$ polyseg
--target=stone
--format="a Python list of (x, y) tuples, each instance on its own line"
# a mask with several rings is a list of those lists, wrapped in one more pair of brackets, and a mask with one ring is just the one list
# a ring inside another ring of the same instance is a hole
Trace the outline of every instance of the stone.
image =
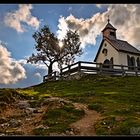
[(41, 102), (41, 106), (46, 105), (47, 105), (52, 102), (57, 101), (60, 99), (57, 97), (52, 97), (50, 98), (46, 98)]
[(136, 114), (140, 115), (140, 112), (136, 112)]
[(34, 113), (35, 111), (36, 113), (36, 108), (32, 108), (28, 107), (28, 109), (27, 107), (25, 111), (27, 115), (30, 115)]
[(72, 102), (70, 101), (68, 101), (64, 99), (60, 98), (59, 101), (61, 103), (64, 105), (64, 104), (68, 104)]
[(19, 104), (18, 102), (16, 106), (20, 108), (21, 109), (25, 109), (31, 106), (30, 105), (28, 102), (29, 101), (20, 101)]
[(16, 130), (15, 131), (15, 135), (23, 135), (24, 133), (22, 129), (20, 128)]
[(4, 136), (6, 135), (2, 133), (1, 135), (0, 133), (0, 136)]
[(70, 135), (74, 135), (74, 132), (72, 131), (69, 132)]
[(0, 101), (0, 107), (6, 107), (7, 103), (2, 101)]
[(126, 119), (122, 116), (118, 116), (114, 119), (118, 122), (120, 122), (125, 120)]
[(4, 123), (0, 125), (2, 128), (9, 127), (9, 123)]
[(13, 128), (17, 127), (21, 125), (21, 120), (17, 120), (13, 119), (9, 121), (9, 126)]
[(41, 109), (37, 109), (33, 112), (36, 113), (43, 113), (45, 111)]
[(24, 120), (28, 121), (31, 121), (31, 118), (27, 118)]
[(0, 124), (7, 122), (7, 119), (3, 117), (0, 117)]
[(67, 135), (74, 135), (74, 132), (72, 131), (68, 131), (68, 130), (64, 133)]
[(36, 129), (40, 129), (38, 128), (45, 129), (49, 129), (49, 127), (47, 126), (40, 125), (36, 127), (34, 128)]

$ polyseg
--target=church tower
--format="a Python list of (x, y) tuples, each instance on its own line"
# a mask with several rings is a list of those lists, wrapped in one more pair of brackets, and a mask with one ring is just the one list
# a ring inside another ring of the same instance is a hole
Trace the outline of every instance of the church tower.
[(116, 39), (116, 31), (117, 29), (113, 27), (110, 23), (110, 20), (108, 16), (108, 22), (104, 29), (102, 31), (103, 35), (103, 39), (105, 37), (113, 39)]

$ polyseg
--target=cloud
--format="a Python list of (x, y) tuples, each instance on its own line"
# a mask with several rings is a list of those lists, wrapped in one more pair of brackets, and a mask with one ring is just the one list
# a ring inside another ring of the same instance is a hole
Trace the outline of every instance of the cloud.
[(96, 4), (96, 7), (101, 8), (102, 8), (102, 4)]
[(40, 22), (36, 17), (32, 16), (31, 12), (31, 8), (32, 10), (33, 8), (31, 4), (20, 4), (19, 7), (19, 9), (15, 11), (7, 13), (4, 19), (4, 23), (8, 26), (14, 29), (18, 32), (22, 32), (21, 33), (26, 31), (23, 25), (23, 23), (30, 26), (35, 28), (38, 29)]
[(34, 76), (40, 79), (41, 78), (42, 78), (41, 74), (38, 72), (34, 74)]
[(8, 52), (8, 51), (4, 46), (0, 44), (0, 84), (6, 84), (15, 83), (20, 80), (26, 78), (26, 72), (24, 68), (16, 61), (12, 61), (14, 60), (11, 58), (10, 52)]
[[(118, 6), (112, 5), (110, 8), (110, 17), (112, 22), (116, 27), (118, 30), (118, 37), (120, 38), (124, 38), (122, 39), (126, 40), (136, 47), (139, 47), (140, 45), (140, 39), (139, 41), (140, 33), (140, 21), (139, 17), (140, 11), (140, 4), (132, 4), (134, 5), (129, 4), (125, 4), (123, 5), (116, 5)], [(114, 15), (117, 13), (117, 16)]]
[[(139, 19), (140, 11), (140, 4), (118, 4), (112, 5), (114, 4), (110, 4), (108, 5), (102, 5), (104, 6), (108, 7), (107, 8), (104, 12), (100, 13), (99, 12), (95, 14), (90, 18), (86, 19), (81, 18), (77, 18), (73, 15), (72, 14), (67, 17), (66, 18), (62, 16), (60, 17), (58, 26), (59, 30), (58, 29), (57, 34), (60, 39), (64, 38), (65, 35), (67, 30), (69, 29), (74, 30), (78, 30), (79, 36), (80, 34), (81, 47), (84, 47), (89, 44), (95, 45), (97, 36), (101, 35), (101, 31), (105, 26), (107, 23), (107, 18), (108, 14), (110, 16), (111, 24), (115, 26), (114, 27), (118, 29), (117, 32), (117, 37), (124, 40), (128, 41), (128, 42), (136, 47), (139, 47), (140, 45), (139, 36), (140, 38), (140, 17)], [(102, 7), (101, 3), (100, 5), (95, 5), (97, 6), (101, 8), (103, 8)]]
[(101, 31), (102, 28), (104, 27), (106, 19), (105, 20), (105, 15), (107, 15), (106, 11), (105, 13), (102, 14), (100, 13), (95, 14), (94, 16), (88, 19), (82, 19), (84, 18), (77, 19), (79, 18), (73, 17), (75, 16), (71, 14), (71, 15), (65, 18), (64, 17), (60, 17), (59, 21), (59, 25), (58, 26), (59, 30), (57, 31), (58, 37), (59, 39), (63, 39), (68, 29), (75, 30), (77, 30), (80, 36), (81, 46), (84, 47), (86, 46), (84, 45), (90, 44), (94, 44), (95, 46), (96, 42), (96, 38), (98, 34), (99, 35)]

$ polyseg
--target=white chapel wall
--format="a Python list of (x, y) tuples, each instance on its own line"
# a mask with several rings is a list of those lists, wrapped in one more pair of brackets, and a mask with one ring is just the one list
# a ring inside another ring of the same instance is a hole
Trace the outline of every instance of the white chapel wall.
[[(102, 63), (107, 59), (109, 59), (110, 61), (111, 57), (113, 57), (113, 64), (115, 64), (119, 65), (119, 54), (117, 50), (116, 52), (116, 49), (110, 45), (107, 41), (103, 41), (105, 42), (102, 44), (102, 47), (96, 61), (98, 63)], [(103, 49), (107, 49), (108, 51), (106, 56), (102, 53)], [(106, 47), (105, 45), (106, 43)]]
[(119, 53), (119, 61), (121, 66), (121, 64), (124, 65), (128, 65), (127, 55), (131, 56), (129, 57), (134, 57), (135, 59), (135, 63), (137, 67), (137, 58), (139, 57), (140, 59), (140, 56), (138, 55), (128, 53), (120, 52)]

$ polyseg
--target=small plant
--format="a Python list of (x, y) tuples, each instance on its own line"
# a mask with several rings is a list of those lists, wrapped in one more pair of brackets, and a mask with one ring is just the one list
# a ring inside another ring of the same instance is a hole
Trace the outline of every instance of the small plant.
[(60, 133), (64, 132), (63, 133), (67, 131), (68, 130), (70, 130), (69, 124), (71, 124), (71, 123), (76, 121), (82, 117), (85, 113), (84, 110), (79, 110), (74, 108), (73, 105), (69, 104), (64, 105), (62, 108), (51, 109), (46, 112), (43, 117), (43, 124), (48, 126), (50, 128), (46, 130), (47, 132), (45, 133)]
[(103, 110), (103, 108), (101, 104), (95, 103), (94, 104), (92, 103), (88, 105), (88, 108), (92, 110), (96, 110), (98, 112), (102, 112)]

